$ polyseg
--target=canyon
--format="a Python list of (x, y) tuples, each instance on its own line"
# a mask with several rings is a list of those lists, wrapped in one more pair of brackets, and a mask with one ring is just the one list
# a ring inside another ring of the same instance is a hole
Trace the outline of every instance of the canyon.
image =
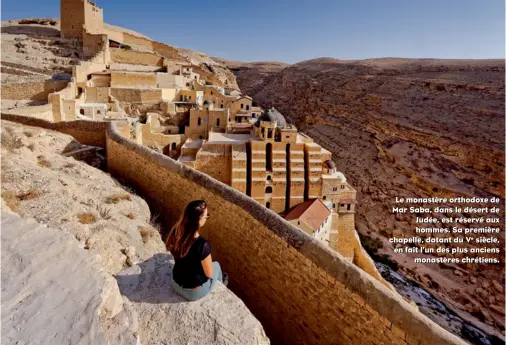
[[(499, 264), (414, 264), (413, 255), (394, 253), (395, 245), (389, 242), (390, 237), (409, 237), (415, 235), (417, 216), (441, 219), (444, 213), (393, 213), (393, 207), (483, 207), (488, 204), (443, 203), (397, 204), (395, 198), (438, 198), (467, 197), (500, 198), (500, 203), (489, 205), (500, 207), (498, 217), (504, 220), (504, 60), (449, 60), (388, 58), (361, 60), (340, 60), (325, 58), (303, 61), (292, 65), (275, 62), (244, 63), (213, 58), (225, 64), (235, 73), (239, 87), (254, 98), (261, 106), (275, 106), (300, 129), (332, 152), (336, 165), (357, 188), (357, 209), (356, 226), (364, 245), (376, 261), (386, 263), (425, 288), (459, 315), (491, 333), (504, 333), (504, 256), (495, 254)], [(500, 229), (497, 248), (504, 248), (504, 224), (496, 224)], [(449, 212), (455, 218), (470, 217), (470, 213)]]

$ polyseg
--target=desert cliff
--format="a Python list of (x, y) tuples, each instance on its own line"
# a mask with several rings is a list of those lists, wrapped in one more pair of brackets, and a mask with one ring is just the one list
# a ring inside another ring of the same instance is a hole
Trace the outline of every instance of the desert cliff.
[[(241, 91), (251, 95), (262, 106), (273, 105), (289, 118), (303, 131), (332, 152), (337, 168), (346, 174), (358, 191), (357, 228), (364, 243), (376, 260), (388, 263), (426, 288), (464, 317), (489, 330), (494, 329), (504, 334), (504, 265), (414, 265), (412, 256), (393, 253), (393, 248), (387, 239), (393, 236), (408, 236), (415, 231), (414, 217), (409, 214), (392, 214), (395, 197), (414, 196), (493, 196), (504, 198), (504, 60), (448, 60), (391, 58), (351, 61), (322, 58), (289, 65), (271, 62), (243, 63), (223, 60), (236, 75)], [(500, 243), (504, 249), (504, 234), (501, 230)], [(500, 215), (504, 218), (504, 206)]]

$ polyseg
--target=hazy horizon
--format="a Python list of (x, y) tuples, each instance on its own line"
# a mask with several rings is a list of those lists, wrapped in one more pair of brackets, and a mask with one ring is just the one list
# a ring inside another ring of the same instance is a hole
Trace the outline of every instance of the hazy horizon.
[[(471, 0), (429, 0), (422, 2), (408, 2), (401, 0), (389, 0), (386, 5), (373, 0), (350, 1), (324, 0), (318, 3), (307, 0), (289, 2), (258, 0), (254, 3), (229, 2), (218, 0), (210, 4), (201, 0), (197, 0), (190, 6), (173, 7), (170, 3), (146, 0), (141, 3), (127, 3), (116, 0), (96, 0), (97, 5), (104, 9), (104, 22), (139, 32), (155, 40), (179, 47), (198, 51), (228, 60), (245, 62), (272, 61), (293, 63), (325, 57), (341, 60), (359, 60), (385, 58), (409, 58), (465, 60), (472, 59), (505, 59), (504, 1), (498, 0), (477, 1)], [(23, 0), (16, 2), (2, 3), (2, 20), (42, 17), (59, 18), (60, 1), (56, 0), (42, 2), (35, 0)]]

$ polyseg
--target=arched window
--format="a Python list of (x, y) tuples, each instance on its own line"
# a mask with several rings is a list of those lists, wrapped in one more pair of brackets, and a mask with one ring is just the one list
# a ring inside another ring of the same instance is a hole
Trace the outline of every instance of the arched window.
[(246, 110), (249, 110), (250, 108), (250, 106), (248, 105), (246, 105)]
[(272, 180), (271, 175), (267, 175), (267, 179), (268, 181)]
[(220, 107), (223, 108), (224, 108), (224, 104), (221, 104)]
[(270, 202), (267, 202), (266, 204), (266, 208), (270, 209)]
[(171, 148), (172, 150), (176, 150), (177, 146), (176, 143), (172, 143)]
[(202, 125), (201, 124), (201, 119), (199, 116), (197, 120), (198, 126)]
[(220, 120), (218, 117), (216, 120), (216, 126), (219, 127), (220, 125)]
[(271, 186), (267, 186), (265, 190), (266, 195), (267, 194), (271, 194), (272, 192), (272, 188)]

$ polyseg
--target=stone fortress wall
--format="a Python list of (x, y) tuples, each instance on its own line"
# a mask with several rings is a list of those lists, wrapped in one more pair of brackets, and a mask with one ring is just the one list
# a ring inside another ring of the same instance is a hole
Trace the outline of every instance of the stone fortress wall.
[(300, 344), (382, 344), (464, 345), (463, 341), (446, 331), (423, 315), (392, 291), (333, 251), (289, 223), (272, 211), (266, 209), (242, 193), (194, 169), (123, 137), (113, 122), (76, 121), (55, 123), (23, 116), (1, 114), (3, 119), (60, 131), (71, 135), (84, 144), (106, 147), (109, 172), (115, 177), (134, 186), (148, 201), (157, 201), (167, 226), (173, 223), (190, 200), (203, 199), (208, 200), (211, 217), (203, 231), (213, 247), (213, 255), (230, 275), (230, 286), (262, 323), (273, 343)]

